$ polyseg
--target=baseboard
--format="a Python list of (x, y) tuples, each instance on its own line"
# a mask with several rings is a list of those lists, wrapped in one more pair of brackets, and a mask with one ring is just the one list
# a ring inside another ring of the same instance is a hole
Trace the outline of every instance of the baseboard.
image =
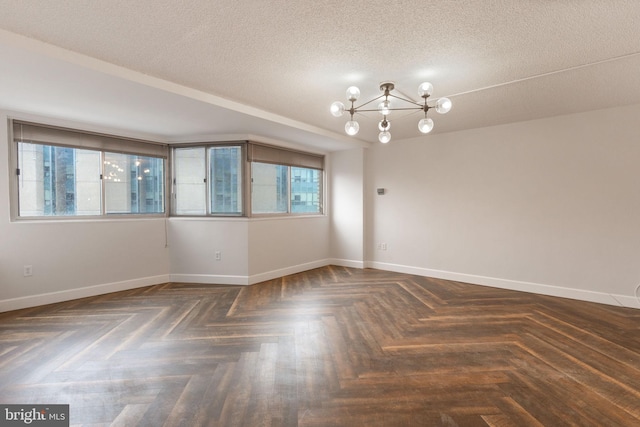
[(0, 300), (0, 312), (4, 312), (49, 304), (77, 299), (137, 288), (170, 282), (170, 275), (159, 275), (135, 279), (91, 286), (55, 292), (40, 294), (5, 300)]
[(387, 263), (375, 262), (369, 261), (364, 264), (368, 268), (374, 268), (383, 270), (449, 280), (493, 287), (572, 299), (624, 307), (640, 309), (640, 299), (633, 296), (618, 295), (542, 284), (529, 282), (519, 281), (467, 274)]
[(153, 276), (118, 282), (97, 285), (74, 289), (28, 296), (11, 299), (0, 300), (0, 312), (4, 312), (77, 299), (148, 286), (170, 282), (179, 283), (192, 283), (238, 285), (248, 285), (329, 265), (332, 260), (324, 259), (316, 261), (297, 265), (249, 276), (193, 274), (172, 274)]
[(170, 282), (236, 285), (249, 285), (329, 265), (336, 265), (354, 268), (370, 268), (449, 280), (506, 289), (612, 305), (640, 309), (640, 298), (634, 296), (610, 294), (542, 284), (459, 273), (394, 264), (369, 261), (365, 262), (340, 259), (325, 259), (249, 276), (186, 274), (159, 275), (74, 289), (4, 300), (0, 300), (0, 312), (4, 312), (121, 291)]
[(174, 283), (189, 283), (210, 284), (233, 285), (249, 285), (249, 280), (247, 276), (227, 275), (197, 274), (170, 274), (170, 281)]
[(334, 258), (329, 260), (329, 264), (332, 265), (340, 266), (344, 267), (357, 268), (361, 269), (365, 268), (365, 262), (363, 261), (351, 260)]
[(248, 276), (217, 275), (209, 274), (170, 274), (171, 282), (178, 283), (191, 283), (212, 284), (235, 285), (250, 285), (277, 278), (325, 266), (331, 264), (333, 260), (325, 259), (307, 263), (301, 264)]
[(331, 264), (331, 260), (329, 259), (320, 260), (288, 267), (258, 274), (249, 276), (248, 280), (249, 284), (254, 284), (288, 275), (326, 266)]

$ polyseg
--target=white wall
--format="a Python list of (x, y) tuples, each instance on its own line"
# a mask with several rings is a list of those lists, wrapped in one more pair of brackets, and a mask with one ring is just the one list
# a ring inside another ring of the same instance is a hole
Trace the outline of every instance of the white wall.
[(331, 156), (331, 167), (329, 180), (331, 215), (331, 252), (332, 262), (336, 264), (360, 268), (364, 267), (364, 165), (365, 149), (359, 148), (345, 151), (333, 152)]
[[(165, 240), (165, 219), (82, 221), (32, 221), (10, 222), (9, 149), (7, 123), (7, 112), (0, 111), (0, 311), (19, 308), (163, 282), (169, 279), (168, 251)], [(32, 265), (33, 275), (29, 277), (22, 276), (24, 265)]]
[[(329, 264), (329, 221), (327, 216), (302, 216), (291, 218), (239, 219), (179, 218), (170, 218), (169, 223), (169, 233), (171, 268), (171, 280), (177, 282), (236, 284), (251, 284)], [(220, 259), (216, 259), (216, 252), (220, 253)]]
[[(367, 155), (367, 225), (366, 254), (370, 266), (476, 283), (636, 307), (640, 306), (634, 294), (640, 280), (640, 147), (638, 136), (640, 105), (630, 106), (427, 137), (420, 140), (378, 145)], [(385, 187), (389, 192), (383, 196), (375, 195), (375, 187)], [(387, 251), (376, 249), (379, 242), (387, 244)]]
[[(169, 241), (171, 280), (176, 282), (234, 284), (247, 284), (247, 278), (249, 274), (248, 253), (248, 220), (243, 218), (231, 219), (215, 218), (174, 218), (169, 219)], [(220, 252), (220, 260), (216, 259), (216, 252)]]
[(329, 264), (330, 253), (329, 242), (330, 228), (328, 216), (303, 216), (295, 218), (277, 218), (249, 221), (249, 250), (248, 255), (249, 261), (250, 283), (254, 283), (322, 266)]

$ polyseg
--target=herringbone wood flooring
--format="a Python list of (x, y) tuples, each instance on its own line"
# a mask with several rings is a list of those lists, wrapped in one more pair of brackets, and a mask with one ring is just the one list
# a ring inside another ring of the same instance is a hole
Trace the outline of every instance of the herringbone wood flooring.
[(0, 403), (70, 403), (72, 425), (159, 426), (517, 426), (640, 426), (640, 311), (374, 270), (361, 270), (330, 266), (247, 287), (182, 284), (173, 283), (0, 314)]

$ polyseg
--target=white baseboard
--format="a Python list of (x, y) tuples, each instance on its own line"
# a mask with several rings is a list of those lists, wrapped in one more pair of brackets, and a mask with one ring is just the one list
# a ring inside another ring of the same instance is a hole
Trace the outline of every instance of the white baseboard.
[(631, 308), (640, 308), (640, 300), (633, 296), (618, 295), (543, 284), (482, 276), (416, 267), (387, 263), (369, 261), (364, 263), (367, 268), (374, 268), (383, 270), (455, 281), (506, 289), (559, 297)]
[(170, 274), (170, 281), (174, 283), (192, 283), (209, 284), (232, 285), (248, 285), (249, 281), (247, 276), (227, 275), (199, 274)]
[(3, 300), (0, 300), (0, 312), (4, 312), (43, 305), (99, 295), (126, 290), (170, 282), (170, 275), (159, 275), (135, 279), (91, 286), (80, 288), (16, 298)]
[(188, 274), (159, 275), (74, 289), (3, 300), (0, 300), (0, 312), (15, 310), (126, 290), (170, 282), (236, 285), (249, 285), (329, 265), (336, 265), (354, 268), (370, 268), (449, 280), (506, 289), (612, 305), (640, 309), (640, 299), (635, 296), (609, 294), (570, 288), (466, 274), (387, 263), (369, 261), (365, 262), (340, 259), (324, 259), (249, 276)]
[(329, 258), (317, 261), (301, 264), (250, 276), (193, 274), (172, 274), (153, 276), (74, 289), (28, 296), (4, 300), (0, 300), (0, 312), (4, 312), (77, 299), (148, 286), (170, 282), (181, 283), (192, 283), (238, 285), (249, 285), (308, 270), (325, 266), (330, 264)]
[(217, 275), (209, 274), (170, 274), (171, 282), (182, 283), (195, 283), (212, 284), (235, 285), (250, 285), (277, 278), (325, 266), (331, 264), (331, 260), (326, 259), (292, 266), (284, 268), (248, 276)]
[(327, 259), (320, 260), (288, 267), (258, 274), (249, 276), (248, 280), (249, 284), (254, 284), (288, 275), (297, 273), (329, 265), (331, 260)]
[(344, 267), (357, 268), (361, 269), (365, 268), (365, 262), (363, 261), (340, 259), (334, 258), (329, 260), (329, 264), (331, 265), (335, 265)]

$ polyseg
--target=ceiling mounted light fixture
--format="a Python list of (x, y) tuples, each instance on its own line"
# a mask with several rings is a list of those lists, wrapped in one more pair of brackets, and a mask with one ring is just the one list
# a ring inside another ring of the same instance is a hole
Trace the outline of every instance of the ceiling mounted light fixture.
[[(395, 87), (394, 82), (384, 82), (380, 84), (380, 89), (383, 94), (358, 106), (354, 106), (360, 95), (360, 90), (354, 86), (349, 87), (346, 92), (348, 101), (351, 102), (351, 106), (348, 110), (343, 103), (339, 101), (332, 103), (330, 109), (333, 116), (338, 117), (342, 116), (345, 112), (349, 112), (350, 116), (350, 120), (345, 124), (345, 131), (348, 135), (353, 136), (357, 134), (359, 130), (359, 124), (354, 118), (354, 113), (371, 112), (378, 112), (383, 116), (382, 120), (377, 124), (380, 131), (378, 138), (380, 142), (387, 143), (391, 140), (391, 135), (389, 131), (390, 123), (388, 117), (392, 111), (407, 110), (420, 110), (424, 111), (424, 117), (418, 123), (418, 130), (422, 133), (427, 134), (433, 129), (434, 123), (432, 119), (427, 116), (428, 111), (433, 107), (439, 114), (444, 114), (451, 110), (452, 104), (448, 98), (440, 98), (436, 101), (435, 105), (429, 106), (427, 102), (433, 91), (433, 85), (427, 82), (421, 83), (418, 88), (418, 94), (423, 99), (423, 103), (416, 102), (412, 100), (397, 96), (391, 93)], [(392, 106), (390, 98), (396, 99), (412, 105), (411, 107), (403, 107), (395, 108)], [(363, 107), (379, 100), (381, 100), (376, 109), (361, 109)]]

